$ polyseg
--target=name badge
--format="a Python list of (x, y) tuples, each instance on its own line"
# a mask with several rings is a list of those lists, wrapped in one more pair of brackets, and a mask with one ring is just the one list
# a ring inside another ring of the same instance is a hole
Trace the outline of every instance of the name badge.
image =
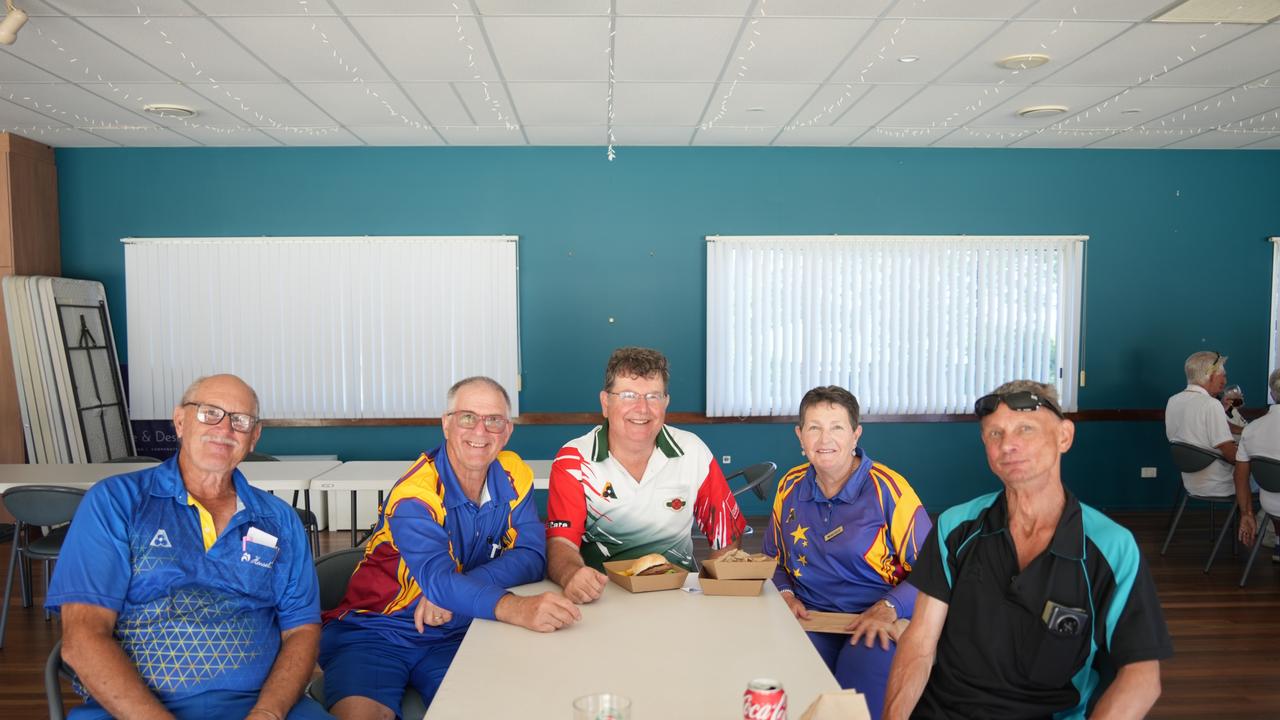
[(280, 549), (251, 541), (246, 537), (242, 543), (243, 548), (240, 562), (271, 570)]
[(843, 526), (839, 526), (831, 531), (824, 535), (824, 541), (830, 541), (844, 532)]

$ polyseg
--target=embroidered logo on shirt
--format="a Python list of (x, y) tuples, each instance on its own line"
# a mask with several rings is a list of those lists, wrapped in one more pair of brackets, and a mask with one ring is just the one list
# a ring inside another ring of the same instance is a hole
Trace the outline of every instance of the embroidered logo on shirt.
[(677, 512), (681, 510), (686, 504), (683, 498), (677, 497), (668, 501), (665, 505), (672, 510)]
[(785, 522), (789, 523), (794, 520), (795, 512), (795, 508), (793, 507), (789, 509)]
[(159, 528), (149, 543), (150, 547), (171, 548), (172, 546), (165, 529)]
[(617, 499), (617, 495), (613, 489), (611, 483), (606, 483), (602, 492), (601, 495), (603, 498), (612, 499)]

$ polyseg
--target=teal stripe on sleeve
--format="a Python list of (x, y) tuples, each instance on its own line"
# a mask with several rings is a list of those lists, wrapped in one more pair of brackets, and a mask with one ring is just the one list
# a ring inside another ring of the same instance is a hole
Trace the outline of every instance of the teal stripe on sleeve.
[[(994, 502), (1000, 491), (996, 491), (976, 498), (968, 502), (953, 507), (943, 512), (939, 518), (936, 528), (936, 535), (941, 559), (948, 587), (953, 587), (950, 565), (950, 555), (947, 545), (948, 538), (961, 524), (974, 520)], [(975, 535), (971, 534), (956, 548), (957, 552)]]

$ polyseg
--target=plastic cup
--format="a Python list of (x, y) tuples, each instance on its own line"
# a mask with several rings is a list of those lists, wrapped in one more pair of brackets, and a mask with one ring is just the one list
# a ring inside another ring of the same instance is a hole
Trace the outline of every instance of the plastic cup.
[(611, 693), (599, 693), (579, 697), (573, 701), (574, 720), (630, 720), (631, 700), (627, 697)]

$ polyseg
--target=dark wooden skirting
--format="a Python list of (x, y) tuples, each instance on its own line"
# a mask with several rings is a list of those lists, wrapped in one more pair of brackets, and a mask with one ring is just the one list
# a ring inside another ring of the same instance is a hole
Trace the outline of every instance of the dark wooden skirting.
[[(439, 426), (441, 418), (376, 418), (372, 419), (263, 419), (263, 425), (269, 427), (372, 427), (395, 426)], [(674, 425), (796, 424), (797, 416), (709, 417), (703, 413), (693, 412), (668, 412), (667, 421)], [(1070, 419), (1079, 422), (1137, 422), (1164, 421), (1164, 409), (1091, 409), (1067, 414)], [(531, 412), (523, 414), (514, 421), (519, 425), (592, 425), (600, 422), (601, 414), (594, 412), (568, 413), (545, 413)], [(939, 414), (913, 415), (868, 415), (861, 418), (862, 423), (955, 423), (976, 422), (973, 414)], [(1259, 417), (1265, 410), (1258, 409), (1245, 411), (1245, 417)]]

